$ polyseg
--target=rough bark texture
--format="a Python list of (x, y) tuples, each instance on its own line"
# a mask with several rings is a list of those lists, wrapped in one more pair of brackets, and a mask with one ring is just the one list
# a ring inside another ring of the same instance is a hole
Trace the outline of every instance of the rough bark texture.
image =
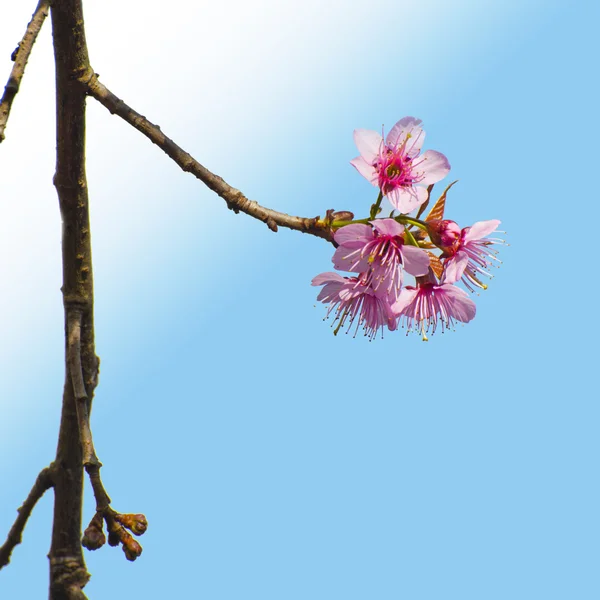
[[(63, 225), (62, 238), (63, 284), (62, 288), (65, 311), (65, 334), (70, 311), (74, 310), (82, 312), (81, 341), (82, 363), (87, 394), (90, 401), (97, 381), (98, 361), (94, 349), (92, 263), (88, 199), (85, 169), (85, 90), (78, 82), (78, 75), (90, 67), (83, 26), (83, 14), (80, 0), (54, 0), (51, 11), (56, 66), (57, 160), (54, 182), (58, 195)], [(89, 579), (81, 546), (83, 484), (84, 475), (76, 404), (68, 364), (65, 358), (65, 381), (61, 421), (56, 459), (54, 520), (50, 553), (50, 600), (60, 600), (85, 597), (81, 591)]]

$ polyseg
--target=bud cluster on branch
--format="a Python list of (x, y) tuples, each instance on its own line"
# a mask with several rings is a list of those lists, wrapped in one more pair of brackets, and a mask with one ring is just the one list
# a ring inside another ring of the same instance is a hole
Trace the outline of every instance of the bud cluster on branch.
[(110, 508), (103, 511), (97, 511), (85, 531), (82, 540), (82, 545), (89, 550), (96, 550), (102, 547), (107, 541), (103, 529), (103, 522), (106, 521), (108, 532), (108, 542), (110, 546), (118, 546), (120, 543), (127, 559), (133, 561), (141, 555), (142, 547), (127, 530), (138, 536), (143, 535), (147, 528), (147, 520), (143, 514), (120, 514)]

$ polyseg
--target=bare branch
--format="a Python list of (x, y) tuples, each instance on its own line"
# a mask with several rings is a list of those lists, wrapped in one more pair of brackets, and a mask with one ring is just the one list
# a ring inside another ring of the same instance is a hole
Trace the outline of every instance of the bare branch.
[(44, 21), (49, 11), (50, 0), (39, 0), (38, 4), (28, 25), (22, 41), (18, 45), (11, 57), (15, 64), (14, 65), (4, 90), (4, 93), (0, 102), (0, 144), (5, 138), (4, 133), (14, 98), (18, 92), (20, 85), (30, 53)]
[(76, 406), (82, 452), (82, 459), (84, 467), (100, 464), (95, 453), (90, 426), (88, 409), (89, 399), (85, 388), (81, 357), (81, 336), (82, 310), (68, 305), (67, 310), (67, 358), (69, 374), (72, 382)]
[[(81, 544), (83, 485), (84, 479), (82, 438), (91, 433), (85, 431), (98, 374), (98, 360), (95, 354), (93, 312), (93, 277), (88, 193), (85, 169), (85, 91), (75, 78), (76, 74), (87, 71), (89, 67), (81, 0), (51, 0), (51, 14), (56, 72), (56, 167), (54, 182), (57, 191), (62, 221), (62, 257), (63, 275), (62, 290), (65, 309), (66, 349), (66, 373), (59, 434), (55, 463), (57, 468), (54, 480), (54, 513), (51, 544), (48, 556), (50, 563), (50, 599), (55, 600), (85, 598), (82, 591), (89, 578)], [(82, 370), (87, 400), (82, 400), (78, 379)]]
[(142, 547), (126, 529), (137, 535), (141, 535), (146, 531), (147, 521), (144, 515), (124, 514), (119, 513), (110, 506), (111, 500), (103, 485), (100, 475), (101, 464), (96, 455), (89, 420), (88, 404), (89, 400), (84, 381), (81, 356), (81, 328), (83, 316), (81, 307), (67, 303), (67, 357), (69, 374), (73, 388), (82, 452), (82, 461), (91, 483), (96, 501), (96, 513), (84, 533), (82, 544), (91, 551), (102, 547), (106, 540), (103, 530), (103, 521), (106, 521), (109, 545), (115, 546), (121, 544), (127, 560), (133, 561), (141, 555)]
[(82, 462), (90, 479), (96, 501), (96, 512), (83, 536), (82, 545), (90, 550), (97, 550), (107, 541), (103, 531), (103, 520), (107, 525), (109, 545), (115, 546), (121, 544), (127, 559), (133, 561), (141, 555), (142, 547), (127, 530), (128, 529), (135, 535), (141, 535), (147, 530), (147, 520), (143, 514), (120, 514), (110, 506), (111, 500), (103, 485), (100, 475), (102, 464), (96, 456), (90, 427), (88, 406), (89, 400), (84, 381), (81, 356), (81, 329), (83, 318), (83, 308), (71, 302), (67, 302), (67, 359), (69, 376), (72, 384), (77, 416), (82, 453)]
[(88, 94), (95, 98), (113, 114), (118, 115), (158, 146), (184, 171), (189, 172), (224, 199), (228, 207), (236, 213), (242, 212), (263, 222), (275, 233), (280, 226), (310, 234), (332, 242), (333, 238), (328, 224), (318, 217), (308, 218), (293, 216), (264, 207), (254, 201), (249, 200), (241, 191), (232, 187), (221, 178), (207, 169), (162, 132), (159, 126), (152, 123), (116, 96), (99, 81), (97, 74), (92, 72), (80, 77), (80, 82), (86, 86)]
[(83, 536), (82, 545), (90, 550), (95, 550), (103, 546), (106, 540), (103, 530), (103, 520), (107, 525), (109, 545), (114, 546), (121, 544), (127, 560), (133, 561), (141, 555), (142, 547), (127, 530), (128, 529), (135, 535), (142, 535), (147, 529), (147, 520), (143, 514), (121, 514), (111, 507), (111, 500), (101, 480), (100, 471), (102, 464), (96, 456), (90, 427), (88, 406), (89, 400), (84, 381), (81, 356), (81, 330), (83, 318), (83, 308), (72, 302), (66, 302), (67, 320), (67, 359), (69, 376), (73, 389), (82, 453), (82, 463), (90, 479), (96, 501), (96, 512)]
[(9, 564), (11, 554), (16, 545), (20, 544), (22, 540), (22, 534), (29, 518), (37, 502), (49, 488), (53, 486), (52, 465), (43, 469), (39, 474), (26, 500), (18, 510), (18, 516), (8, 534), (6, 542), (0, 548), (0, 570), (5, 566)]

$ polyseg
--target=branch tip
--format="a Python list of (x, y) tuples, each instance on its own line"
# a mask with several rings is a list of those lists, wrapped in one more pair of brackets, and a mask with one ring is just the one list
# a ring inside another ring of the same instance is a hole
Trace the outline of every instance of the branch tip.
[(37, 502), (49, 488), (53, 486), (53, 464), (45, 468), (38, 475), (34, 484), (28, 496), (22, 505), (18, 509), (18, 515), (8, 534), (6, 541), (0, 548), (0, 570), (5, 566), (9, 564), (12, 552), (16, 546), (22, 542), (22, 535), (27, 522)]
[(6, 138), (4, 133), (10, 113), (13, 101), (20, 88), (20, 84), (24, 74), (25, 68), (33, 46), (49, 10), (50, 0), (39, 0), (38, 4), (28, 25), (25, 34), (11, 55), (11, 60), (14, 64), (5, 87), (3, 95), (0, 101), (0, 143)]

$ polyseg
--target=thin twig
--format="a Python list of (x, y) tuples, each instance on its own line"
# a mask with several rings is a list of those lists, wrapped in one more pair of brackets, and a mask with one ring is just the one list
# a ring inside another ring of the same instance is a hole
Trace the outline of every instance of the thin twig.
[(39, 0), (38, 4), (28, 25), (22, 41), (18, 45), (11, 57), (15, 64), (14, 64), (3, 94), (0, 104), (0, 143), (5, 139), (4, 133), (14, 98), (18, 92), (20, 85), (30, 53), (44, 21), (49, 11), (50, 0)]
[(87, 471), (96, 501), (96, 511), (104, 513), (113, 510), (110, 508), (111, 500), (106, 491), (100, 477), (100, 469), (101, 465), (97, 464), (91, 464), (86, 466), (86, 471)]
[(333, 240), (329, 225), (318, 217), (308, 218), (288, 215), (262, 206), (256, 202), (248, 199), (241, 191), (232, 187), (220, 177), (207, 169), (162, 132), (159, 126), (154, 124), (130, 107), (102, 84), (94, 72), (81, 76), (80, 80), (86, 87), (89, 95), (95, 98), (113, 114), (118, 115), (162, 149), (183, 171), (191, 173), (226, 201), (228, 207), (236, 213), (242, 212), (267, 224), (270, 229), (276, 233), (278, 226), (311, 234), (329, 241)]
[(90, 479), (96, 501), (96, 512), (85, 531), (82, 540), (83, 546), (90, 550), (97, 550), (105, 544), (106, 540), (103, 529), (103, 523), (106, 522), (109, 545), (114, 546), (121, 545), (127, 559), (134, 562), (142, 553), (142, 547), (127, 530), (131, 531), (132, 535), (139, 536), (144, 534), (148, 525), (146, 517), (142, 514), (121, 514), (111, 507), (111, 501), (105, 489), (100, 476), (100, 465), (88, 464), (86, 470)]
[(37, 502), (49, 488), (53, 486), (52, 471), (52, 466), (43, 469), (39, 474), (26, 500), (18, 510), (18, 515), (8, 534), (6, 542), (0, 548), (0, 570), (5, 566), (9, 564), (11, 554), (16, 545), (20, 544), (22, 540), (22, 534), (29, 518)]
[(88, 397), (84, 383), (81, 356), (81, 336), (82, 310), (69, 306), (67, 310), (67, 331), (68, 335), (67, 352), (68, 368), (74, 391), (82, 450), (83, 465), (87, 470), (88, 465), (101, 465), (95, 453), (89, 420), (88, 403)]
[(74, 392), (82, 453), (82, 461), (91, 483), (96, 503), (96, 513), (85, 532), (82, 542), (84, 546), (91, 550), (97, 549), (104, 544), (104, 535), (102, 531), (102, 520), (106, 521), (110, 545), (121, 544), (128, 560), (134, 560), (141, 555), (142, 547), (125, 529), (129, 529), (135, 535), (143, 535), (148, 524), (144, 515), (120, 514), (111, 507), (111, 500), (104, 486), (100, 476), (101, 463), (96, 456), (89, 422), (88, 397), (84, 382), (81, 357), (81, 331), (84, 309), (75, 303), (69, 302), (67, 306), (67, 353), (68, 369)]

